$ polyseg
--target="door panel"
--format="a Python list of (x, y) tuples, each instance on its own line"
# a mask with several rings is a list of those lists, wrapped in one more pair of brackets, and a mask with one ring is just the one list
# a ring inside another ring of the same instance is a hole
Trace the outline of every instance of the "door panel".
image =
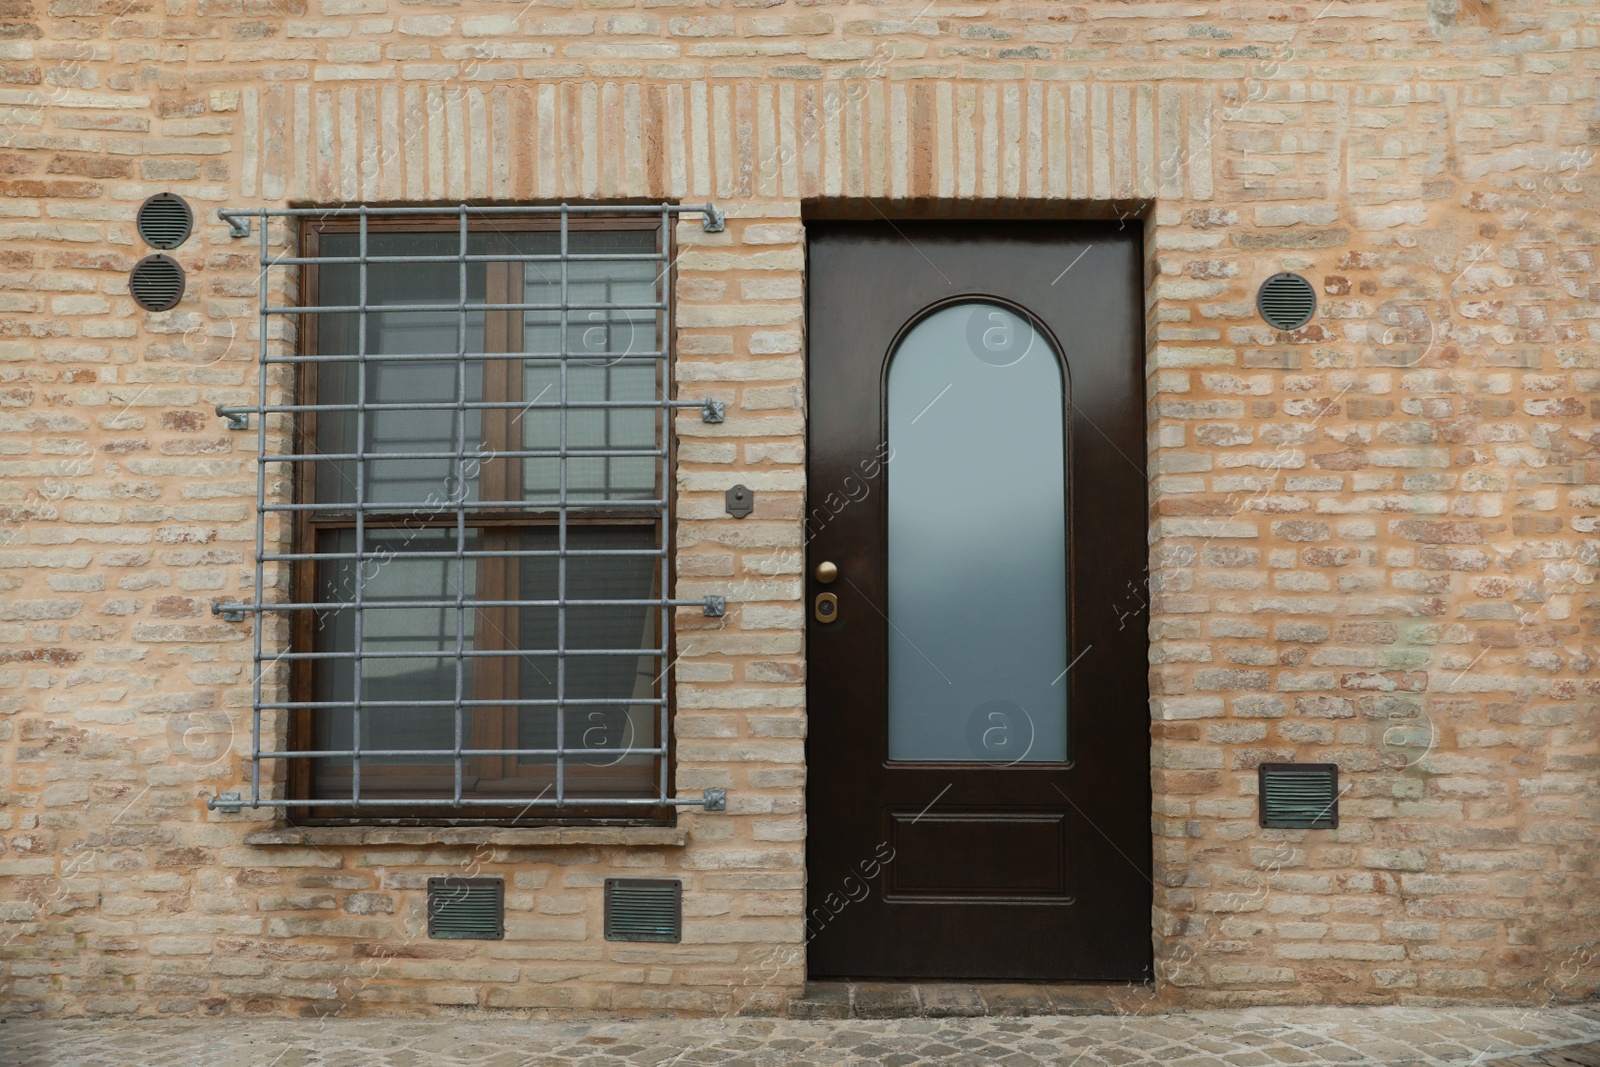
[[(944, 897), (948, 899), (1018, 897), (1063, 898), (1069, 896), (1065, 859), (1065, 819), (1060, 813), (1036, 812), (929, 812), (892, 812), (895, 858), (888, 869), (887, 898), (891, 901), (904, 896)], [(947, 860), (954, 855), (966, 857), (970, 862), (954, 865)]]
[(1144, 571), (1148, 520), (1144, 460), (1140, 235), (1126, 223), (905, 223), (812, 225), (808, 232), (809, 453), (807, 518), (808, 674), (808, 955), (813, 976), (1143, 980), (1150, 970), (1150, 800)]

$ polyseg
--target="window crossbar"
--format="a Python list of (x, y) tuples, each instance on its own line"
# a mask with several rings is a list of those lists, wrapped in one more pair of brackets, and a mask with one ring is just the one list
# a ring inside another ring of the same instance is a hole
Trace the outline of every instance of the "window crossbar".
[[(724, 596), (670, 596), (672, 436), (676, 411), (697, 407), (705, 422), (722, 422), (722, 402), (671, 396), (672, 226), (677, 217), (699, 215), (706, 232), (723, 230), (723, 215), (713, 205), (595, 205), (218, 209), (233, 238), (258, 237), (258, 379), (255, 403), (217, 406), (232, 430), (255, 430), (256, 511), (253, 597), (213, 604), (213, 613), (232, 623), (255, 617), (249, 793), (223, 793), (209, 803), (224, 812), (251, 808), (473, 810), (644, 811), (686, 806), (724, 810), (722, 789), (679, 798), (669, 789), (669, 658), (673, 609), (724, 615)], [(301, 793), (290, 787), (290, 766), (318, 762), (334, 766), (343, 794)], [(610, 789), (595, 770), (643, 758), (650, 767), (650, 788)], [(309, 715), (312, 732), (287, 746), (268, 743), (266, 717), (277, 735), (286, 716)], [(311, 395), (278, 400), (273, 366), (293, 366)], [(591, 740), (593, 717), (619, 711), (629, 736)], [(273, 242), (304, 224), (322, 228), (310, 254)], [(654, 234), (652, 250), (591, 237), (622, 231)], [(286, 620), (287, 648), (269, 648), (264, 616)], [(596, 639), (596, 614), (624, 627), (623, 641)], [(428, 789), (392, 785), (425, 762)], [(312, 687), (285, 678), (300, 670), (322, 671)], [(605, 547), (620, 542), (653, 530), (650, 546)], [(294, 327), (317, 341), (282, 350)], [(493, 711), (504, 721), (487, 732), (475, 712)], [(413, 737), (392, 734), (394, 715), (405, 717)], [(272, 295), (302, 292), (307, 303), (273, 302)], [(439, 665), (401, 675), (417, 660)]]

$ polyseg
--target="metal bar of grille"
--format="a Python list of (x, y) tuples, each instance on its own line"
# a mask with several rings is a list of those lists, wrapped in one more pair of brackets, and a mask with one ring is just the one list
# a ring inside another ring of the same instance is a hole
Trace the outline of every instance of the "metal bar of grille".
[[(663, 403), (628, 401), (574, 401), (565, 406), (569, 409), (604, 409), (617, 408), (655, 410), (661, 407), (687, 407), (702, 406), (703, 401), (670, 401)], [(552, 403), (489, 402), (473, 401), (459, 405), (465, 410), (559, 410), (563, 405)], [(358, 405), (312, 404), (308, 405), (279, 405), (258, 409), (270, 414), (281, 413), (323, 412), (331, 413), (354, 412)], [(382, 403), (362, 405), (365, 411), (419, 411), (438, 410), (437, 404), (416, 403)], [(270, 460), (281, 458), (315, 458), (319, 459), (342, 458), (328, 453), (320, 453), (312, 457), (266, 457)], [(232, 411), (254, 413), (256, 408), (224, 408), (217, 413), (226, 414)], [(427, 359), (432, 362), (455, 357), (431, 356)], [(505, 354), (496, 353), (502, 361)], [(527, 354), (519, 354), (520, 359)]]
[(456, 451), (454, 473), (456, 484), (456, 561), (455, 662), (454, 678), (455, 700), (453, 719), (454, 736), (453, 773), (454, 800), (459, 804), (463, 796), (463, 707), (465, 679), (465, 626), (466, 564), (464, 556), (467, 543), (466, 510), (459, 505), (465, 500), (467, 479), (465, 475), (467, 414), (464, 406), (467, 402), (466, 363), (460, 358), (468, 349), (468, 272), (465, 257), (468, 253), (468, 217), (463, 205), (459, 217), (459, 281), (458, 344), (456, 356)]
[[(346, 460), (360, 462), (369, 460), (390, 461), (405, 459), (453, 459), (459, 462), (466, 458), (455, 452), (414, 452), (381, 452), (278, 454), (260, 457), (260, 462), (293, 462)], [(642, 457), (663, 455), (662, 449), (570, 449), (566, 450), (483, 450), (474, 454), (480, 459), (519, 458), (552, 458), (560, 456), (591, 457)]]
[[(387, 552), (331, 552), (327, 553), (267, 553), (262, 557), (264, 561), (339, 561), (390, 560), (394, 554)], [(570, 557), (660, 557), (666, 555), (662, 550), (598, 549), (572, 549), (566, 554)], [(559, 550), (508, 550), (501, 551), (469, 551), (463, 554), (467, 559), (490, 558), (550, 558), (559, 554)], [(406, 559), (454, 559), (457, 553), (449, 552), (407, 552)]]
[[(584, 796), (576, 799), (563, 800), (543, 795), (532, 797), (520, 796), (492, 797), (472, 796), (459, 799), (418, 797), (399, 799), (368, 797), (360, 800), (332, 798), (315, 800), (314, 805), (319, 808), (389, 807), (394, 808), (442, 808), (446, 809), (481, 807), (524, 809), (538, 807), (558, 808), (576, 806), (657, 808), (665, 805), (688, 806), (704, 806), (708, 810), (722, 810), (718, 790), (706, 790), (703, 797), (675, 797), (665, 796), (642, 798)], [(265, 799), (256, 798), (242, 802), (252, 808), (287, 808), (307, 806), (307, 801), (296, 799)], [(218, 809), (229, 806), (229, 801), (219, 798), (210, 805)], [(237, 799), (231, 802), (236, 805), (240, 803)]]
[[(506, 311), (659, 310), (660, 303), (606, 303), (592, 304), (574, 303), (570, 305), (539, 303), (494, 303), (468, 302), (464, 297), (461, 301), (448, 303), (415, 303), (400, 305), (384, 305), (385, 311), (402, 306), (405, 310), (418, 312), (437, 311), (445, 312), (468, 311)], [(359, 305), (335, 305), (297, 306), (289, 305), (268, 308), (268, 314), (295, 315), (325, 315), (359, 313), (364, 309)], [(464, 270), (466, 263), (457, 257), (448, 257), (449, 262), (460, 263)]]
[[(670, 455), (664, 454), (659, 464), (659, 492), (663, 500), (661, 515), (662, 541), (663, 548), (674, 544), (671, 526), (671, 509), (668, 502), (667, 480), (671, 475)], [(670, 449), (672, 426), (672, 411), (670, 406), (664, 406), (657, 416), (660, 420), (659, 438)], [(663, 301), (661, 335), (663, 348), (673, 335), (671, 301)], [(658, 641), (664, 645), (669, 641), (668, 605), (662, 604), (658, 616)], [(662, 249), (669, 248), (671, 213), (663, 206), (659, 242)], [(668, 756), (658, 762), (658, 795), (668, 796)], [(664, 700), (658, 709), (657, 735), (665, 739), (668, 729), (668, 707)], [(671, 662), (661, 665), (657, 678), (663, 693), (671, 686)], [(665, 292), (670, 284), (670, 262), (664, 269), (661, 283)], [(664, 398), (671, 394), (664, 379), (659, 394)], [(667, 569), (664, 558), (660, 570), (664, 585)]]
[[(274, 356), (267, 362), (275, 364), (298, 364), (348, 362), (354, 358), (352, 354), (328, 353), (324, 354), (301, 354)], [(412, 361), (434, 361), (457, 358), (453, 353), (423, 352), (419, 353), (396, 353), (383, 356), (386, 363), (397, 363)], [(518, 354), (525, 361), (551, 360), (561, 359), (561, 353), (531, 351)], [(504, 359), (504, 353), (469, 353), (461, 357), (468, 362)], [(630, 359), (665, 359), (668, 352), (645, 350), (629, 353)], [(386, 305), (390, 310), (407, 311), (417, 310), (412, 304)], [(672, 406), (691, 406), (703, 402), (691, 401), (666, 401)], [(294, 410), (291, 408), (268, 408), (268, 410)], [(244, 408), (239, 411), (253, 411), (255, 408)]]
[[(271, 604), (271, 610), (278, 611), (319, 610), (326, 611), (357, 610), (365, 606), (387, 611), (398, 608), (430, 608), (471, 606), (476, 607), (550, 607), (659, 606), (663, 601), (659, 598), (575, 599), (558, 598), (554, 599), (489, 600), (462, 597), (448, 600), (423, 599), (374, 601), (369, 606), (341, 601), (286, 602)], [(701, 606), (701, 601), (670, 601), (677, 606)], [(450, 552), (448, 559), (458, 560), (458, 554)]]
[[(468, 510), (529, 510), (563, 508), (568, 510), (583, 509), (605, 509), (661, 507), (661, 500), (589, 501), (562, 501), (556, 498), (519, 501), (508, 499), (484, 501), (462, 501), (456, 506)], [(384, 502), (367, 505), (344, 503), (312, 504), (267, 504), (262, 506), (267, 512), (315, 512), (360, 514), (373, 513), (394, 514), (423, 512), (438, 509), (439, 500), (425, 501)]]
[[(496, 706), (555, 706), (557, 702), (553, 699), (521, 698), (497, 698), (481, 700), (466, 699), (461, 702), (463, 706), (491, 707)], [(452, 708), (457, 704), (452, 700), (433, 700), (419, 699), (399, 701), (388, 701), (369, 699), (364, 702), (366, 708), (409, 708), (433, 707)], [(266, 703), (262, 707), (287, 709), (298, 708), (351, 708), (349, 701), (304, 701), (298, 702)], [(583, 698), (567, 697), (561, 704), (576, 706), (614, 706), (619, 702), (613, 698)], [(667, 702), (663, 699), (633, 699), (629, 703), (652, 706)]]
[[(459, 656), (464, 659), (484, 659), (499, 658), (518, 659), (529, 656), (555, 656), (558, 650), (530, 648), (511, 650), (463, 650)], [(374, 661), (411, 659), (420, 660), (433, 660), (452, 657), (447, 653), (436, 651), (369, 651), (363, 654), (363, 660)], [(661, 655), (662, 649), (569, 649), (565, 650), (567, 656), (626, 656)], [(348, 654), (340, 651), (322, 652), (281, 652), (276, 658), (284, 661), (307, 660), (341, 660), (348, 658)], [(616, 699), (606, 699), (597, 702), (609, 704), (618, 703)], [(637, 703), (639, 698), (630, 698), (629, 703)], [(506, 701), (497, 699), (496, 704)], [(614, 606), (608, 601), (605, 606)]]
[[(559, 263), (562, 257), (558, 254), (537, 254), (493, 253), (492, 254), (440, 255), (369, 256), (365, 262), (380, 264), (472, 263), (513, 262), (517, 263), (542, 262)], [(574, 254), (568, 258), (574, 262), (663, 262), (666, 257), (661, 254)], [(359, 257), (318, 256), (314, 257), (281, 257), (275, 260), (276, 265), (353, 265), (362, 261)], [(556, 310), (559, 305), (545, 305), (551, 310)], [(455, 304), (448, 304), (446, 309), (455, 310)], [(640, 306), (660, 306), (658, 304)]]
[[(354, 594), (354, 660), (352, 672), (353, 701), (352, 706), (352, 810), (359, 808), (362, 765), (361, 761), (362, 691), (364, 676), (364, 614), (365, 568), (356, 568)], [(355, 440), (362, 446), (366, 441), (366, 410), (368, 375), (366, 337), (369, 317), (367, 313), (369, 269), (366, 259), (368, 251), (368, 212), (363, 204), (359, 218), (359, 242), (361, 261), (359, 265), (359, 314), (357, 328), (358, 370), (356, 392), (357, 402)], [(367, 464), (357, 462), (356, 467), (355, 501), (357, 505), (355, 542), (358, 547), (365, 544), (365, 513)]]
[[(568, 446), (569, 422), (569, 384), (568, 335), (569, 331), (570, 233), (569, 217), (564, 213), (560, 220), (560, 290), (559, 333), (562, 358), (558, 364), (560, 409), (558, 413), (562, 456), (558, 459), (559, 489), (557, 581), (557, 600), (565, 601), (568, 573), (567, 549), (568, 545), (568, 488), (569, 460), (565, 453)], [(565, 702), (567, 677), (566, 636), (568, 618), (566, 605), (558, 602), (557, 612), (556, 699), (555, 729), (557, 750), (555, 783), (558, 803), (565, 795), (565, 725)]]
[[(701, 214), (720, 219), (720, 213), (710, 204), (675, 205), (671, 204), (625, 205), (580, 205), (563, 204), (518, 206), (498, 205), (461, 205), (459, 211), (471, 217), (494, 216), (549, 216), (620, 215), (662, 212), (668, 214)], [(441, 208), (424, 206), (371, 208), (363, 206), (239, 210), (223, 208), (217, 212), (219, 218), (228, 219), (316, 217), (320, 219), (358, 215), (364, 212), (383, 217), (440, 216)]]
[[(552, 699), (520, 698), (497, 698), (490, 700), (478, 700), (468, 699), (461, 702), (463, 706), (491, 707), (496, 706), (555, 706), (557, 702)], [(422, 700), (388, 701), (368, 699), (364, 706), (370, 708), (456, 707), (454, 700)], [(299, 708), (350, 708), (349, 701), (304, 701), (263, 704), (264, 708), (290, 709)], [(615, 706), (618, 700), (611, 698), (582, 698), (568, 697), (561, 703), (574, 706)], [(665, 703), (664, 699), (634, 699), (630, 703), (652, 706)]]
[[(219, 209), (235, 238), (258, 226), (258, 381), (254, 405), (217, 407), (235, 430), (256, 419), (257, 497), (254, 590), (249, 602), (214, 603), (212, 611), (234, 622), (254, 616), (250, 793), (219, 795), (212, 808), (448, 809), (651, 809), (690, 804), (723, 811), (722, 790), (684, 798), (670, 795), (670, 613), (682, 606), (721, 616), (724, 597), (673, 598), (668, 588), (673, 411), (698, 407), (705, 422), (723, 421), (720, 401), (671, 398), (671, 230), (678, 216), (699, 215), (706, 231), (721, 231), (722, 215), (711, 204)], [(285, 776), (262, 777), (268, 761), (340, 761), (348, 778), (348, 795), (271, 795)], [(588, 781), (575, 793), (567, 772), (592, 756), (648, 758), (653, 771), (612, 796)], [(553, 786), (535, 797), (517, 796), (511, 778), (481, 790), (479, 760), (512, 762), (537, 757)], [(307, 612), (342, 635), (269, 654), (263, 622)], [(289, 714), (344, 715), (344, 735), (319, 728), (312, 748), (266, 743), (266, 714), (277, 728)], [(313, 398), (270, 396), (271, 366), (306, 366), (345, 383)], [(475, 708), (506, 716), (549, 712), (544, 741), (516, 726), (500, 740), (468, 724)], [(589, 744), (583, 724), (567, 722), (574, 709), (642, 716), (620, 737)], [(342, 671), (340, 686), (295, 695), (277, 673), (297, 661)], [(632, 610), (653, 620), (624, 640), (594, 640), (589, 613)], [(394, 762), (431, 761), (441, 787), (397, 796)], [(274, 322), (323, 323), (318, 352), (278, 351), (285, 330)], [(295, 254), (294, 227), (307, 218), (350, 220), (327, 230), (317, 255)], [(550, 611), (552, 629), (492, 639), (486, 630), (528, 611)], [(655, 367), (653, 396), (621, 391), (611, 369), (626, 359), (628, 367)], [(318, 567), (312, 599), (289, 595), (276, 567)], [(317, 267), (322, 288), (307, 305), (273, 302), (273, 296), (301, 291), (293, 282), (304, 267)], [(333, 499), (268, 499), (282, 481), (340, 487)], [(381, 569), (398, 561), (446, 576), (419, 590), (415, 577), (385, 584)], [(593, 216), (640, 216), (645, 229), (600, 231), (573, 225)], [(593, 529), (655, 530), (650, 547), (592, 538)], [(651, 233), (653, 252), (616, 241), (575, 240), (576, 233)], [(409, 611), (439, 622), (396, 644), (393, 620)], [(620, 677), (629, 658), (639, 662), (630, 692), (596, 691), (594, 677)], [(290, 523), (308, 524), (331, 542), (285, 546)], [(441, 218), (454, 218), (448, 229), (373, 225), (373, 220)], [(425, 731), (405, 738), (390, 734), (395, 713), (410, 713)], [(442, 366), (454, 372), (431, 396), (394, 381), (426, 382)], [(651, 323), (659, 334), (636, 351), (615, 339)], [(489, 343), (488, 322), (522, 322), (501, 347)], [(520, 690), (506, 680), (549, 671), (548, 689)], [(438, 678), (411, 696), (384, 678)], [(501, 231), (497, 220), (548, 218), (549, 226)], [(649, 570), (650, 589), (595, 574), (636, 574)], [(310, 417), (329, 420), (329, 439), (295, 424)], [(395, 234), (433, 235), (413, 256)], [(505, 492), (477, 490), (491, 463)], [(306, 478), (268, 478), (268, 464), (306, 472)], [(419, 492), (433, 475), (394, 472), (445, 472), (441, 492)], [(639, 440), (639, 419), (648, 411), (656, 443)], [(444, 287), (428, 288), (427, 271), (453, 276)], [(482, 689), (473, 670), (499, 671), (508, 665)], [(448, 419), (449, 440), (424, 428)], [(573, 516), (598, 517), (601, 527), (569, 522)], [(485, 276), (512, 280), (481, 290)]]
[[(252, 726), (251, 795), (259, 800), (261, 793), (263, 681), (264, 621), (259, 615), (252, 630), (254, 668), (252, 680), (253, 707)], [(266, 509), (256, 508), (256, 560), (252, 598), (259, 603), (265, 596)], [(266, 408), (268, 397), (269, 318), (263, 314), (258, 319), (258, 406)], [(259, 231), (259, 255), (258, 298), (260, 307), (265, 308), (269, 302), (269, 241), (268, 226), (263, 218)], [(268, 454), (266, 415), (256, 417), (257, 455)], [(262, 504), (267, 498), (266, 465), (257, 463), (257, 501)]]
[[(362, 750), (362, 755), (368, 757), (385, 757), (453, 756), (458, 752), (468, 755), (559, 755), (562, 751), (555, 748), (508, 748), (378, 749), (369, 747)], [(263, 753), (264, 756), (287, 759), (351, 757), (353, 750), (302, 750)], [(586, 756), (602, 755), (659, 754), (666, 751), (664, 747), (647, 748), (633, 746), (624, 748), (585, 748), (582, 753)]]

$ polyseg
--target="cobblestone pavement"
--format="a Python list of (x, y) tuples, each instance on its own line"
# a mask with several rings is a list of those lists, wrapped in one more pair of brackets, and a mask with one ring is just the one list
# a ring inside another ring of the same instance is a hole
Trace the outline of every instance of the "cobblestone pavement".
[(519, 1067), (535, 1064), (581, 1064), (585, 1067), (735, 1065), (936, 1064), (1097, 1067), (1161, 1064), (1173, 1067), (1364, 1064), (1490, 1067), (1494, 1064), (1600, 1066), (1600, 1006), (1576, 1008), (1266, 1008), (1159, 1015), (803, 1020), (790, 1019), (529, 1021), (476, 1016), (427, 1020), (338, 1019), (320, 1020), (11, 1020), (0, 1027), (0, 1061), (8, 1066), (139, 1067)]

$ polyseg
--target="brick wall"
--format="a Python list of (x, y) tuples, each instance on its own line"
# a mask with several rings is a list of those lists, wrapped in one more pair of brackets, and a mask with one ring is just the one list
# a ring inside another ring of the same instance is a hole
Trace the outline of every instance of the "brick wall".
[[(1151, 601), (1156, 991), (1174, 1004), (1502, 999), (1528, 1002), (1592, 992), (1597, 911), (1595, 609), (1600, 332), (1594, 283), (1600, 19), (1587, 6), (1518, 1), (1224, 6), (1143, 3), (895, 6), (753, 0), (722, 4), (350, 0), (18, 0), (0, 12), (0, 992), (9, 1013), (348, 1013), (467, 1006), (718, 1012), (778, 1010), (803, 982), (802, 207), (822, 213), (1109, 216), (1141, 220), (1147, 239), (1151, 578), (1112, 611)], [(212, 618), (209, 603), (250, 592), (254, 437), (227, 432), (211, 408), (255, 395), (255, 251), (214, 219), (216, 206), (666, 197), (717, 200), (731, 218), (722, 235), (680, 225), (678, 381), (729, 402), (725, 424), (681, 420), (680, 594), (733, 590), (725, 619), (679, 618), (678, 791), (727, 786), (730, 810), (647, 833), (272, 838), (265, 815), (207, 812), (205, 800), (246, 780), (250, 627)], [(161, 189), (182, 193), (207, 217), (181, 250), (190, 292), (174, 312), (143, 314), (126, 294), (137, 202)], [(1337, 760), (1346, 786), (1337, 832), (1267, 831), (1255, 825), (1255, 765), (1266, 759)], [(685, 879), (686, 943), (638, 947), (599, 939), (602, 878), (647, 872)], [(432, 942), (420, 934), (424, 879), (457, 870), (507, 877), (506, 941)], [(1323, 303), (1311, 326), (1279, 335), (1254, 314), (1255, 286), (1279, 269), (1310, 277)], [(734, 479), (758, 490), (757, 514), (735, 525), (722, 514), (721, 490)]]

